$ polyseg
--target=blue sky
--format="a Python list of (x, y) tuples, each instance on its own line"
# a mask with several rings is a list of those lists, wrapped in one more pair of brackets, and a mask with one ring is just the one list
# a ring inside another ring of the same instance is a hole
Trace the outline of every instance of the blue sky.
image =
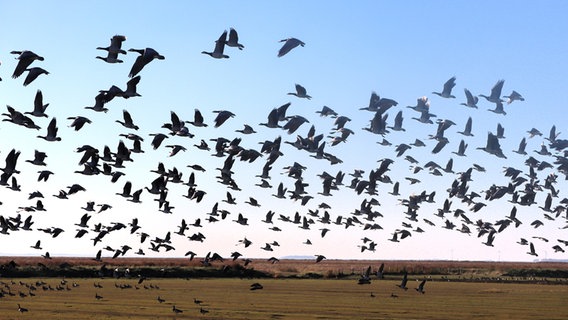
[[(516, 243), (521, 237), (533, 242), (540, 258), (565, 259), (566, 255), (552, 250), (558, 239), (567, 239), (565, 214), (553, 221), (544, 218), (542, 209), (548, 190), (539, 192), (532, 206), (516, 205), (522, 226), (511, 226), (495, 236), (494, 247), (483, 246), (487, 236), (478, 237), (474, 224), (471, 236), (442, 228), (447, 218), (461, 228), (461, 221), (450, 213), (443, 219), (433, 215), (448, 196), (447, 190), (459, 173), (477, 163), (487, 169), (485, 173), (474, 171), (469, 190), (481, 193), (493, 185), (507, 185), (510, 180), (503, 175), (503, 167), (514, 167), (529, 173), (524, 161), (529, 155), (553, 164), (555, 157), (536, 154), (553, 124), (562, 140), (567, 129), (559, 115), (563, 107), (556, 97), (567, 89), (567, 49), (564, 38), (568, 25), (563, 15), (568, 6), (562, 1), (533, 2), (527, 1), (427, 1), (334, 3), (289, 1), (240, 3), (225, 1), (210, 3), (184, 2), (112, 2), (80, 3), (72, 1), (4, 3), (0, 17), (7, 28), (0, 29), (0, 103), (22, 111), (31, 111), (36, 90), (42, 90), (49, 118), (34, 119), (42, 129), (37, 131), (2, 122), (0, 126), (0, 165), (11, 149), (21, 150), (16, 177), (23, 191), (0, 188), (0, 215), (15, 217), (19, 207), (36, 204), (26, 198), (31, 191), (42, 191), (47, 212), (21, 212), (23, 219), (32, 214), (35, 228), (60, 227), (66, 231), (55, 239), (40, 231), (13, 231), (1, 237), (3, 255), (15, 254), (92, 255), (106, 245), (116, 249), (126, 244), (133, 248), (126, 256), (141, 248), (150, 256), (181, 256), (190, 249), (203, 257), (209, 250), (227, 256), (238, 250), (244, 257), (261, 258), (319, 254), (338, 259), (411, 259), (532, 260), (527, 247)], [(192, 146), (202, 139), (242, 137), (241, 147), (260, 150), (259, 142), (282, 137), (282, 141), (294, 141), (297, 135), (306, 136), (311, 125), (326, 137), (334, 126), (334, 119), (316, 114), (324, 105), (351, 119), (346, 126), (355, 132), (346, 142), (332, 147), (327, 136), (325, 150), (344, 162), (333, 166), (285, 143), (271, 173), (272, 190), (256, 187), (267, 155), (250, 164), (236, 160), (234, 179), (243, 191), (231, 191), (214, 179), (224, 160)], [(102, 150), (106, 144), (114, 151), (123, 133), (133, 132), (116, 123), (125, 108), (140, 127), (145, 153), (133, 155), (134, 161), (121, 170), (126, 174), (113, 184), (105, 175), (85, 176), (77, 173), (80, 155), (73, 151), (86, 143)], [(115, 33), (127, 36), (122, 49), (152, 47), (166, 58), (153, 61), (140, 72), (139, 97), (127, 99), (116, 98), (105, 105), (108, 113), (97, 113), (83, 108), (92, 105), (98, 92), (114, 85), (124, 89), (137, 53), (124, 54), (122, 64), (108, 64), (95, 58)], [(200, 164), (208, 171), (195, 173), (199, 189), (208, 192), (201, 204), (184, 198), (188, 187), (169, 182), (168, 200), (174, 208), (171, 215), (159, 211), (155, 196), (143, 191), (141, 204), (133, 204), (116, 195), (129, 180), (135, 189), (149, 187), (159, 162), (182, 171), (185, 182), (192, 170), (186, 165)], [(111, 204), (113, 209), (92, 216), (90, 224), (128, 223), (137, 216), (143, 231), (155, 239), (171, 231), (174, 251), (148, 251), (149, 244), (126, 230), (113, 231), (94, 247), (91, 240), (97, 234), (91, 231), (81, 239), (73, 238), (86, 201)], [(400, 183), (400, 196), (391, 196), (392, 184), (378, 183), (378, 195), (358, 194), (344, 185), (329, 198), (317, 194), (323, 190), (318, 174), (365, 170), (365, 179), (383, 157), (395, 160), (387, 175)], [(383, 229), (369, 232), (358, 225), (349, 227), (316, 223), (307, 230), (276, 219), (280, 216), (306, 215), (323, 201), (329, 204), (331, 217), (349, 217), (362, 201), (376, 198), (381, 204), (373, 208), (383, 215), (375, 220)], [(388, 111), (387, 125), (392, 126), (396, 112), (403, 111), (405, 132), (392, 131), (383, 137), (363, 130), (375, 114), (359, 109), (368, 105), (372, 91), (399, 104)], [(183, 120), (192, 120), (195, 108), (203, 112), (208, 128), (188, 127), (195, 137), (170, 137), (156, 150), (151, 149), (149, 133), (167, 133), (161, 124), (168, 122), (172, 110)], [(436, 126), (417, 122), (418, 113), (408, 108), (421, 96), (429, 97), (431, 113), (457, 123), (445, 131), (450, 143), (438, 154), (431, 154)], [(481, 97), (476, 110), (459, 105), (465, 101), (464, 90), (487, 95), (500, 78), (505, 80), (502, 96), (517, 90), (527, 100), (505, 105), (507, 116), (486, 111), (495, 106)], [(510, 194), (499, 200), (477, 199), (488, 206), (475, 213), (464, 202), (452, 197), (452, 210), (463, 209), (471, 220), (493, 222), (506, 218), (513, 206)], [(295, 161), (307, 167), (303, 175), (311, 200), (304, 206), (290, 199), (278, 199), (272, 196), (280, 181), (291, 190), (295, 181), (281, 172)], [(452, 158), (455, 172), (434, 176), (425, 169), (413, 175), (409, 163), (393, 151), (395, 146), (419, 138), (428, 145), (406, 151), (423, 165), (431, 160), (443, 166)], [(11, 50), (32, 50), (46, 59), (32, 63), (49, 71), (24, 88), (22, 78), (10, 78), (17, 62)], [(310, 121), (293, 134), (260, 126), (273, 108), (291, 102), (287, 115), (301, 115)], [(200, 52), (212, 50), (219, 35), (234, 26), (245, 49), (224, 48), (229, 59), (214, 59)], [(407, 221), (401, 200), (424, 191), (436, 191), (435, 203), (423, 203), (418, 211), (419, 222)], [(500, 159), (475, 148), (485, 146), (488, 131), (495, 133), (498, 123), (506, 129), (500, 144), (508, 159)], [(56, 173), (46, 182), (37, 182), (37, 171), (43, 169), (26, 162), (36, 149), (48, 153), (47, 168)], [(202, 244), (173, 233), (183, 218), (191, 224), (200, 217), (203, 228), (190, 227), (186, 235), (201, 231), (207, 238)], [(553, 208), (566, 196), (565, 177), (554, 168), (536, 172), (542, 185), (547, 175), (558, 173)], [(426, 230), (396, 243), (388, 241), (403, 221)], [(279, 40), (295, 36), (307, 44), (278, 59)], [(40, 139), (52, 117), (56, 117), (62, 142), (47, 142)], [(205, 222), (214, 203), (231, 213), (225, 220), (213, 223)], [(452, 75), (456, 77), (453, 100), (434, 95)], [(93, 122), (77, 132), (68, 127), (67, 116), (86, 116)], [(88, 190), (61, 200), (52, 196), (76, 182)], [(236, 115), (218, 128), (213, 128), (214, 110), (230, 110)], [(306, 88), (312, 100), (290, 96), (296, 82)], [(262, 221), (269, 210), (275, 211), (274, 224), (284, 231), (274, 232)], [(378, 243), (376, 252), (360, 251), (364, 236)], [(459, 135), (468, 117), (473, 119), (473, 138)], [(169, 158), (168, 144), (183, 144), (188, 150)], [(513, 153), (523, 136), (528, 140), (526, 157)], [(469, 145), (464, 158), (453, 154), (462, 139)], [(235, 132), (246, 124), (253, 126), (258, 133), (245, 136)], [(222, 202), (228, 190), (237, 198), (237, 206)], [(274, 240), (281, 245), (270, 252), (259, 249)], [(249, 219), (248, 227), (235, 223), (239, 212)], [(259, 209), (244, 203), (251, 195), (261, 203)], [(544, 135), (528, 139), (527, 130), (538, 128)], [(254, 242), (248, 249), (238, 243), (245, 237)], [(545, 225), (536, 229), (529, 224), (539, 218)], [(43, 251), (28, 248), (41, 239)], [(384, 138), (394, 145), (387, 147), (376, 144)], [(319, 229), (325, 227), (332, 230), (322, 239)], [(410, 185), (406, 177), (417, 178), (422, 182)], [(432, 220), (437, 226), (428, 226), (423, 219)], [(548, 242), (532, 237), (547, 237)], [(303, 244), (309, 238), (313, 245)]]

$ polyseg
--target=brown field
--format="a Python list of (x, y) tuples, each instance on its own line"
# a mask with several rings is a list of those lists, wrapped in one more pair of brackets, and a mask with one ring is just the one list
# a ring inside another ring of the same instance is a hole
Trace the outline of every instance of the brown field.
[[(92, 277), (10, 278), (0, 277), (0, 289), (4, 295), (0, 299), (0, 319), (34, 318), (51, 319), (292, 319), (565, 319), (568, 312), (568, 282), (566, 278), (527, 277), (519, 278), (502, 275), (513, 270), (568, 270), (568, 263), (545, 263), (434, 261), (325, 260), (318, 264), (313, 260), (282, 260), (274, 264), (262, 259), (256, 259), (248, 266), (268, 275), (257, 279), (223, 278), (201, 278), (183, 277), (177, 278), (149, 277), (139, 284), (138, 271), (144, 268), (171, 270), (209, 269), (215, 271), (241, 262), (216, 261), (208, 268), (203, 267), (200, 259), (158, 259), (120, 258), (104, 260), (108, 268), (131, 269), (133, 278)], [(98, 269), (102, 264), (87, 258), (54, 258), (50, 260), (32, 257), (2, 257), (0, 266), (14, 260), (20, 269), (37, 268), (38, 262), (50, 269), (87, 268)], [(362, 285), (356, 284), (360, 274), (370, 265), (374, 269), (385, 262), (385, 280), (372, 279), (371, 284)], [(408, 290), (398, 289), (403, 269), (409, 272)], [(429, 279), (425, 286), (426, 294), (420, 294), (415, 289), (421, 279)], [(251, 291), (250, 286), (254, 282), (262, 283), (263, 289)], [(30, 311), (19, 313), (17, 303)], [(172, 309), (174, 305), (183, 312), (175, 314)], [(194, 298), (204, 301), (201, 306), (194, 303)], [(95, 288), (94, 283), (100, 284), (103, 288)], [(160, 304), (157, 297), (166, 300)], [(200, 313), (200, 307), (209, 312)]]
[[(396, 280), (375, 280), (369, 285), (359, 285), (353, 280), (276, 279), (249, 280), (245, 279), (150, 279), (139, 285), (137, 279), (67, 279), (64, 285), (60, 279), (42, 279), (44, 284), (35, 285), (37, 279), (20, 279), (4, 280), (3, 291), (9, 288), (13, 296), (7, 295), (0, 299), (0, 312), (2, 319), (203, 319), (565, 319), (568, 312), (568, 285), (558, 285), (495, 283), (476, 283), (437, 281), (426, 282), (426, 294), (420, 294), (414, 290), (418, 283), (416, 278), (410, 278), (407, 291), (398, 288)], [(254, 281), (263, 284), (263, 289), (254, 291), (248, 290)], [(18, 312), (17, 303), (30, 310), (24, 313)], [(29, 285), (35, 286), (34, 296), (29, 296)], [(183, 313), (175, 314), (172, 309), (174, 305)], [(194, 298), (203, 301), (201, 305), (194, 304)], [(95, 288), (94, 283), (100, 284), (103, 288)], [(157, 297), (166, 300), (160, 304)], [(200, 308), (208, 312), (202, 315)], [(102, 297), (96, 300), (95, 295)]]

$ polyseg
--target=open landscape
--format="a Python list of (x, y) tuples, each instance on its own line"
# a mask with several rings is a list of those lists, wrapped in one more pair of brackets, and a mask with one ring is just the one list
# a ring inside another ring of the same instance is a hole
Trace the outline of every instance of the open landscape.
[(567, 44), (563, 30), (568, 30), (568, 1), (523, 1), (522, 6), (500, 1), (487, 6), (477, 1), (302, 1), (172, 1), (135, 4), (130, 1), (3, 1), (0, 19), (7, 27), (0, 31), (0, 211), (0, 319), (537, 319), (568, 319), (568, 132), (558, 94), (568, 89)]
[[(564, 319), (568, 311), (568, 269), (564, 263), (548, 262), (535, 263), (517, 262), (430, 261), (325, 260), (317, 264), (314, 260), (284, 259), (274, 263), (258, 258), (244, 268), (242, 261), (216, 261), (207, 266), (203, 265), (202, 259), (143, 259), (126, 258), (97, 262), (87, 258), (57, 258), (49, 260), (30, 257), (5, 257), (0, 260), (2, 264), (0, 311), (4, 318), (12, 319), (41, 317), (45, 319), (166, 319), (174, 318), (229, 319), (491, 319)], [(369, 265), (373, 271), (368, 284), (358, 284)], [(399, 287), (405, 270), (408, 274), (407, 291)], [(375, 273), (384, 262), (382, 280)], [(425, 279), (424, 294), (415, 289)], [(98, 273), (103, 265), (109, 272), (102, 275)], [(29, 311), (20, 312), (17, 304)], [(38, 276), (44, 273), (56, 276)], [(10, 273), (17, 277), (6, 277)]]

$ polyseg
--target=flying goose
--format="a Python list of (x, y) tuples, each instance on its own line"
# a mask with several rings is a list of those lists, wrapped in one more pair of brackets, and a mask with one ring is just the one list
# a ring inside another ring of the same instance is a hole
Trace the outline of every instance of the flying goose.
[(215, 46), (214, 51), (210, 52), (204, 51), (200, 52), (203, 54), (206, 54), (216, 59), (229, 58), (229, 56), (223, 53), (225, 45), (227, 42), (226, 37), (227, 39), (227, 31), (225, 30), (221, 35), (215, 42)]
[(127, 50), (131, 52), (136, 52), (140, 54), (136, 59), (130, 71), (129, 76), (131, 78), (135, 77), (145, 66), (155, 59), (161, 60), (165, 60), (165, 57), (152, 48), (138, 49), (132, 49)]
[(286, 39), (281, 40), (278, 42), (284, 42), (284, 45), (279, 49), (277, 57), (281, 57), (285, 55), (293, 49), (298, 46), (305, 46), (305, 43), (295, 38), (288, 38)]
[(444, 83), (443, 90), (442, 92), (432, 92), (432, 93), (444, 98), (455, 98), (455, 96), (451, 94), (451, 91), (456, 84), (455, 82), (456, 78), (455, 76), (451, 78)]
[(237, 31), (233, 28), (230, 28), (229, 33), (229, 38), (226, 42), (225, 44), (228, 46), (232, 47), (236, 47), (240, 50), (242, 50), (244, 47), (245, 46), (239, 43), (238, 42), (238, 35)]
[(11, 77), (15, 79), (21, 75), (35, 60), (42, 61), (45, 59), (43, 57), (38, 55), (31, 51), (27, 50), (22, 51), (12, 51), (9, 53), (19, 55), (15, 59), (19, 60), (17, 65)]

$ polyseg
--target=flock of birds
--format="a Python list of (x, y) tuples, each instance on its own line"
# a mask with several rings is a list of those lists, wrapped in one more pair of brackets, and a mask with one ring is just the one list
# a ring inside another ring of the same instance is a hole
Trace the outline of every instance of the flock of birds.
[[(78, 168), (73, 174), (82, 176), (81, 183), (75, 183), (53, 195), (62, 200), (81, 192), (88, 192), (89, 176), (109, 175), (111, 189), (119, 181), (126, 180), (122, 188), (99, 203), (90, 201), (82, 208), (82, 216), (76, 219), (74, 239), (90, 234), (90, 241), (83, 240), (87, 248), (98, 247), (93, 253), (94, 260), (103, 261), (103, 251), (110, 250), (112, 258), (122, 257), (131, 250), (134, 242), (140, 247), (134, 254), (144, 256), (146, 248), (156, 253), (178, 250), (172, 243), (174, 236), (203, 243), (208, 240), (205, 230), (226, 219), (247, 227), (252, 218), (245, 213), (233, 214), (227, 208), (236, 204), (259, 208), (261, 202), (252, 196), (258, 188), (274, 190), (273, 208), (253, 224), (263, 223), (276, 233), (291, 224), (305, 230), (317, 230), (322, 239), (335, 228), (359, 228), (364, 235), (383, 229), (378, 220), (384, 215), (377, 209), (383, 197), (398, 197), (400, 205), (404, 207), (401, 224), (385, 239), (395, 243), (436, 226), (481, 238), (480, 243), (491, 247), (501, 233), (528, 223), (536, 229), (546, 222), (565, 222), (568, 199), (554, 200), (559, 197), (557, 175), (568, 176), (566, 150), (568, 140), (559, 139), (555, 125), (534, 155), (526, 152), (527, 140), (543, 134), (534, 128), (522, 138), (515, 153), (526, 157), (525, 168), (505, 167), (503, 173), (511, 180), (505, 185), (490, 185), (483, 191), (470, 189), (472, 177), (486, 168), (475, 163), (462, 172), (454, 173), (452, 157), (445, 166), (413, 158), (408, 150), (433, 145), (432, 155), (447, 153), (450, 140), (447, 131), (458, 124), (431, 113), (429, 100), (425, 95), (417, 99), (417, 104), (397, 111), (393, 122), (389, 122), (389, 110), (398, 108), (397, 100), (381, 97), (373, 91), (368, 106), (359, 109), (372, 115), (360, 135), (369, 140), (379, 136), (376, 155), (394, 151), (395, 157), (381, 159), (376, 167), (356, 169), (348, 173), (352, 182), (343, 184), (347, 173), (339, 170), (333, 175), (325, 169), (343, 166), (343, 160), (329, 150), (350, 142), (355, 131), (349, 128), (351, 119), (326, 106), (315, 112), (322, 119), (331, 119), (332, 135), (318, 134), (313, 124), (304, 136), (295, 132), (310, 125), (309, 117), (289, 113), (290, 102), (267, 111), (267, 121), (256, 126), (244, 123), (236, 138), (199, 136), (199, 129), (209, 126), (219, 128), (238, 115), (229, 110), (212, 110), (215, 119), (207, 124), (205, 114), (195, 108), (193, 120), (184, 122), (175, 111), (170, 111), (170, 121), (161, 125), (161, 131), (149, 134), (150, 145), (138, 133), (139, 128), (129, 110), (123, 110), (122, 119), (107, 121), (106, 126), (120, 124), (128, 132), (120, 135), (115, 149), (93, 137), (90, 144), (77, 146)], [(92, 215), (113, 209), (113, 196), (138, 204), (147, 200), (156, 201), (159, 212), (170, 214), (176, 210), (168, 195), (180, 189), (188, 202), (185, 206), (198, 208), (203, 199), (223, 194), (210, 211), (183, 216), (178, 226), (172, 226), (164, 236), (152, 234), (151, 226), (143, 226), (142, 219), (89, 224)], [(34, 214), (51, 214), (42, 202), (49, 176), (59, 174), (48, 169), (46, 153), (36, 149), (32, 158), (24, 161), (39, 168), (38, 183), (30, 187), (41, 189), (29, 193), (30, 204), (20, 206), (15, 214), (4, 211), (0, 217), (0, 233), (4, 235), (22, 231), (42, 232), (52, 239), (72, 232), (65, 226), (34, 226)], [(110, 64), (124, 63), (122, 56), (131, 52), (137, 54), (124, 90), (115, 85), (98, 93), (93, 106), (84, 107), (91, 112), (107, 112), (109, 103), (116, 98), (143, 99), (137, 88), (145, 66), (166, 58), (153, 48), (123, 50), (125, 36), (115, 35), (108, 47), (96, 47), (108, 54), (96, 58)], [(36, 137), (57, 144), (64, 139), (58, 130), (61, 123), (51, 116), (41, 90), (36, 91), (33, 111), (22, 112), (9, 105), (2, 121), (28, 129), (32, 132), (46, 132)], [(191, 164), (188, 176), (177, 168), (168, 167), (167, 160), (190, 149), (224, 160), (217, 172), (218, 190), (200, 190), (199, 174), (212, 169), (209, 165)], [(169, 150), (166, 157), (149, 174), (155, 175), (147, 185), (136, 188), (122, 169), (136, 166), (137, 159), (146, 147)], [(505, 97), (502, 92), (505, 81), (499, 80), (487, 95), (474, 95), (466, 88), (464, 107), (477, 109), (481, 97), (495, 106), (488, 111), (505, 116), (505, 107), (525, 100), (516, 90)], [(14, 80), (28, 72), (22, 85), (27, 86), (49, 72), (36, 65), (44, 61), (44, 57), (29, 50), (11, 51), (18, 61), (12, 76)], [(426, 190), (418, 194), (401, 194), (403, 178), (410, 185), (422, 183), (414, 175), (423, 170), (434, 176), (451, 175), (456, 176), (445, 195)], [(17, 178), (23, 168), (19, 158), (21, 151), (15, 148), (7, 152), (0, 183), (13, 193), (22, 191)], [(305, 176), (308, 169), (299, 158), (287, 162), (286, 154), (293, 149), (321, 162), (321, 192), (313, 192)], [(432, 135), (394, 146), (386, 139), (394, 132), (404, 133), (407, 126), (432, 125)], [(234, 28), (218, 37), (213, 52), (201, 52), (215, 59), (226, 59), (225, 46), (245, 50)], [(237, 160), (245, 166), (263, 162), (256, 185), (239, 186), (234, 170)], [(340, 214), (322, 200), (338, 192), (352, 188), (352, 193), (340, 195), (348, 203), (366, 197), (350, 214)], [(496, 132), (488, 132), (485, 146), (476, 148), (500, 159), (508, 159), (499, 142), (504, 138), (504, 128), (498, 125)], [(534, 241), (555, 242), (550, 246), (555, 252), (564, 253), (568, 240), (527, 236), (519, 237), (518, 244), (527, 246), (528, 255), (539, 256)], [(488, 202), (509, 198), (510, 214), (493, 213), (489, 216), (471, 215), (482, 211)], [(106, 235), (123, 230), (138, 239), (117, 248), (105, 243)], [(474, 135), (471, 116), (460, 133), (463, 137), (454, 155), (465, 158), (468, 145), (467, 139)], [(282, 57), (306, 43), (294, 38), (284, 39), (277, 56)], [(457, 80), (453, 76), (444, 84), (441, 92), (431, 92), (443, 99), (457, 99), (453, 91)], [(86, 115), (66, 117), (75, 132), (95, 122)], [(410, 164), (412, 174), (404, 178), (388, 176), (392, 166), (401, 163)], [(378, 240), (365, 236), (355, 250), (375, 252), (381, 244)], [(282, 205), (286, 199), (307, 207), (307, 212), (290, 215)], [(306, 88), (296, 83), (295, 91), (287, 93), (300, 99), (312, 99)], [(518, 207), (529, 207), (534, 211), (529, 222), (516, 215)], [(273, 186), (273, 167), (282, 166), (284, 180)], [(254, 139), (257, 130), (274, 134), (276, 138), (259, 142)], [(277, 251), (278, 241), (262, 241), (261, 249), (268, 252)], [(209, 252), (202, 261), (205, 265), (223, 259), (220, 254)], [(423, 204), (442, 204), (435, 213), (421, 211)], [(245, 236), (236, 244), (248, 249), (254, 242)], [(412, 122), (404, 124), (404, 111), (417, 115)], [(34, 250), (44, 250), (40, 239), (29, 244)], [(246, 201), (237, 201), (236, 193), (249, 193)], [(243, 254), (235, 250), (230, 254), (233, 260), (242, 259)], [(260, 148), (243, 147), (250, 140), (260, 144)], [(297, 137), (292, 141), (283, 141), (283, 132)], [(538, 193), (547, 193), (544, 202), (538, 206)], [(181, 250), (192, 259), (198, 254), (185, 248)], [(46, 131), (42, 127), (41, 118), (50, 118)], [(452, 209), (453, 200), (463, 203), (463, 207)], [(178, 144), (166, 144), (175, 138), (184, 140)], [(317, 264), (326, 257), (316, 253)], [(42, 256), (48, 259), (52, 258), (47, 250)], [(312, 240), (308, 239), (302, 244), (311, 246)], [(433, 222), (435, 216), (443, 222)], [(252, 261), (243, 258), (245, 265)]]

